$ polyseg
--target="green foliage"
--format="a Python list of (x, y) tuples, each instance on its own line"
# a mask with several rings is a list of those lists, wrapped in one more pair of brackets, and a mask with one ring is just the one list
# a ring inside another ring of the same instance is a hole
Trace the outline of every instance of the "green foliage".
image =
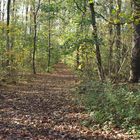
[(58, 10), (59, 9), (55, 9), (54, 6), (55, 5), (50, 4), (52, 5), (42, 5), (41, 9), (46, 12), (57, 12)]
[(94, 1), (95, 0), (89, 0), (89, 4), (92, 4)]
[[(124, 128), (128, 130), (133, 130), (134, 127), (137, 128), (137, 134), (139, 130), (140, 132), (140, 126), (139, 128), (140, 122), (140, 110), (139, 112), (140, 104), (140, 90), (136, 87), (131, 86), (127, 85), (113, 85), (109, 83), (104, 84), (99, 82), (100, 83), (93, 81), (88, 82), (84, 83), (79, 89), (79, 93), (83, 93), (84, 94), (80, 94), (82, 103), (84, 104), (89, 112), (92, 119), (96, 122), (104, 126), (105, 121), (106, 122), (111, 122), (113, 126), (118, 127)], [(83, 87), (84, 85), (84, 91), (81, 87)]]

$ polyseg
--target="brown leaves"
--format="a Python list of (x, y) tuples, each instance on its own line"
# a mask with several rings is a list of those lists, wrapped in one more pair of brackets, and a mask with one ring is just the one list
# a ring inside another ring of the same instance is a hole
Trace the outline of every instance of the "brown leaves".
[(56, 70), (52, 73), (46, 74), (39, 74), (35, 76), (31, 75), (31, 77), (27, 76), (28, 82), (24, 80), (21, 81), (15, 85), (8, 85), (6, 88), (0, 89), (1, 93), (0, 98), (0, 139), (5, 140), (21, 139), (40, 140), (74, 140), (111, 140), (119, 138), (120, 140), (121, 136), (119, 134), (112, 132), (108, 132), (99, 129), (95, 131), (85, 126), (82, 126), (81, 123), (82, 121), (86, 121), (90, 123), (90, 119), (88, 114), (84, 113), (85, 109), (83, 106), (76, 105), (74, 100), (75, 96), (70, 91), (71, 87), (75, 85), (75, 81), (77, 78), (67, 69), (65, 65), (59, 64), (55, 66)]

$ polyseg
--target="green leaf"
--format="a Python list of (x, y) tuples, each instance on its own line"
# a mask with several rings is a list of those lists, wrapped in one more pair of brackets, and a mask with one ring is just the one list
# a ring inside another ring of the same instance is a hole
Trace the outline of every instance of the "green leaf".
[(92, 4), (94, 1), (95, 0), (89, 0), (89, 4)]

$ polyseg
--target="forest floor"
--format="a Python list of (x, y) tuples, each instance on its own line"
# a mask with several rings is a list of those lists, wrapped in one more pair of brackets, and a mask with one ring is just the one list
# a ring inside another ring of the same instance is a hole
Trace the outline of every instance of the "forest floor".
[(0, 140), (116, 140), (114, 139), (123, 140), (127, 140), (131, 139), (124, 135), (113, 130), (111, 132), (107, 132), (100, 130), (93, 130), (85, 126), (83, 126), (81, 122), (90, 119), (88, 114), (85, 112), (85, 108), (76, 103), (76, 101), (73, 90), (79, 79), (63, 64), (60, 63), (54, 66), (54, 70), (52, 73), (44, 74), (30, 75), (26, 75), (17, 83), (0, 86)]

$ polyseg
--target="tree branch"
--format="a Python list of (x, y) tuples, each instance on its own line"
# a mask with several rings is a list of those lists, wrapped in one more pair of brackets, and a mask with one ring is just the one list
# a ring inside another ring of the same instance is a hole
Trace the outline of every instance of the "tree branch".
[(85, 13), (80, 7), (76, 1), (77, 0), (73, 0), (79, 10), (83, 13)]

